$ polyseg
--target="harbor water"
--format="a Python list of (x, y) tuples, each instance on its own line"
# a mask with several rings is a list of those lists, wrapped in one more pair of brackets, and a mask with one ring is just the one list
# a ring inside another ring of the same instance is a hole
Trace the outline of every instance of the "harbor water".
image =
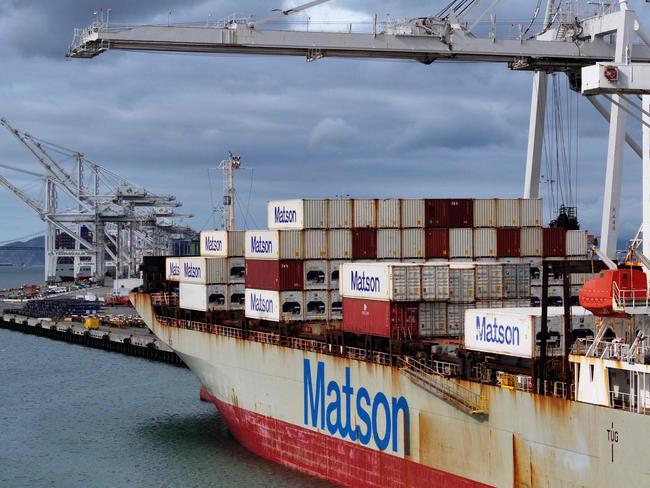
[(214, 406), (199, 400), (199, 385), (193, 374), (187, 369), (0, 329), (0, 486), (17, 487), (178, 487), (316, 487), (329, 485), (313, 478), (291, 471), (253, 455), (240, 446), (230, 434)]
[(28, 266), (24, 267), (16, 266), (0, 266), (0, 290), (8, 288), (13, 288), (28, 284), (42, 285), (44, 282), (44, 266)]

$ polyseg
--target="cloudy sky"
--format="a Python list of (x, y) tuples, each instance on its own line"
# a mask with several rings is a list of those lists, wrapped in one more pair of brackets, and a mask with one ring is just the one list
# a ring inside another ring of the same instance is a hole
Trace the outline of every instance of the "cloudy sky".
[[(416, 63), (325, 59), (309, 64), (303, 58), (182, 55), (110, 52), (91, 60), (66, 60), (64, 55), (75, 28), (91, 23), (97, 4), (83, 0), (0, 0), (0, 114), (19, 128), (43, 139), (84, 152), (87, 157), (154, 191), (175, 194), (196, 217), (189, 222), (197, 229), (212, 227), (211, 188), (216, 201), (222, 181), (213, 169), (231, 151), (241, 156), (246, 169), (237, 175), (240, 205), (250, 211), (239, 226), (264, 227), (265, 202), (269, 199), (347, 195), (358, 197), (517, 197), (522, 195), (530, 99), (531, 73), (509, 71), (504, 65), (437, 63), (427, 66)], [(578, 177), (577, 198), (582, 226), (599, 233), (606, 152), (607, 125), (588, 103), (566, 89), (564, 78), (558, 77), (558, 92), (564, 104), (565, 138), (571, 141)], [(297, 2), (281, 1), (111, 0), (111, 21), (121, 23), (167, 22), (170, 10), (172, 22), (201, 21), (236, 13), (263, 17)], [(377, 12), (380, 19), (436, 14), (447, 1), (402, 2), (394, 1), (334, 0), (309, 12), (312, 23), (337, 21), (366, 22)], [(0, 242), (41, 230), (42, 222), (13, 195), (0, 190)], [(623, 231), (633, 233), (640, 223), (640, 161), (631, 154), (626, 157)], [(516, 31), (508, 22), (526, 24), (537, 1), (504, 0), (498, 10), (499, 28), (504, 36)], [(35, 169), (31, 156), (5, 130), (0, 133), (0, 164)], [(0, 171), (27, 191), (36, 192), (40, 184), (36, 179), (7, 170)], [(644, 1), (632, 1), (633, 8), (645, 9)]]

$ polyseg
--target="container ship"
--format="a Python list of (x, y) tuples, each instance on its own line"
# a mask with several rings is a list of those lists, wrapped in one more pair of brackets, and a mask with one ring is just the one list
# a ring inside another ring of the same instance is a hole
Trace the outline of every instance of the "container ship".
[[(643, 343), (633, 339), (646, 325), (623, 313), (609, 318), (572, 304), (572, 291), (589, 279), (610, 271), (588, 256), (588, 236), (585, 231), (543, 226), (541, 199), (340, 199), (270, 201), (268, 229), (248, 231), (213, 231), (201, 233), (201, 256), (145, 258), (143, 290), (131, 294), (133, 303), (152, 331), (175, 351), (202, 382), (201, 397), (214, 403), (238, 441), (257, 455), (344, 486), (600, 486), (607, 484), (638, 486), (650, 484), (643, 448), (650, 421), (644, 414), (649, 397), (645, 377), (648, 367)], [(552, 293), (560, 293), (562, 306), (548, 306)], [(541, 307), (531, 307), (531, 299), (541, 301)]]

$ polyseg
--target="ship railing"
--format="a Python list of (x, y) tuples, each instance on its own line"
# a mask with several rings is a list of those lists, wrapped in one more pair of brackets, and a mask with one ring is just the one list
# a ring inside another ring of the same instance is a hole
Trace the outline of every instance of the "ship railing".
[(351, 359), (373, 362), (378, 364), (387, 365), (391, 365), (391, 357), (389, 354), (377, 351), (372, 351), (364, 349), (352, 347), (345, 347), (343, 350), (343, 355)]
[(615, 390), (611, 390), (609, 393), (610, 405), (611, 408), (619, 409), (642, 414), (646, 415), (650, 415), (650, 402), (646, 400), (646, 398), (635, 393), (627, 393)]
[[(277, 345), (280, 341), (280, 335), (276, 333), (271, 333), (256, 331), (248, 331), (248, 339), (258, 342), (263, 343)], [(234, 329), (240, 332), (242, 332), (238, 329)]]
[(650, 310), (650, 299), (647, 289), (625, 290), (621, 290), (615, 281), (613, 284), (613, 308), (618, 311), (625, 312), (625, 311), (639, 313), (648, 313)]
[(152, 305), (157, 306), (163, 306), (174, 307), (178, 305), (178, 295), (174, 293), (151, 293), (151, 301)]
[(306, 351), (327, 354), (332, 354), (334, 349), (337, 349), (337, 347), (323, 342), (309, 339), (305, 339), (293, 337), (290, 337), (286, 340), (289, 347)]

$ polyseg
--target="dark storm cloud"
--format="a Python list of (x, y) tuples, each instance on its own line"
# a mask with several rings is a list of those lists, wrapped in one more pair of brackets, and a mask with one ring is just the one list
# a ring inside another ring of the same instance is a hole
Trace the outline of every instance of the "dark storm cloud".
[[(201, 56), (109, 52), (92, 61), (63, 59), (74, 28), (87, 25), (100, 5), (81, 0), (33, 1), (0, 1), (0, 54), (3, 76), (0, 86), (0, 113), (25, 130), (43, 138), (84, 152), (88, 157), (155, 191), (176, 194), (185, 204), (185, 210), (196, 215), (192, 225), (200, 227), (206, 223), (222, 182), (213, 170), (211, 186), (206, 175), (230, 150), (242, 155), (247, 170), (238, 175), (241, 207), (246, 207), (252, 174), (251, 216), (246, 224), (264, 226), (264, 202), (269, 198), (353, 196), (421, 197), (426, 196), (519, 196), (522, 192), (530, 99), (531, 74), (508, 71), (503, 65), (435, 63), (428, 67), (415, 63), (324, 59), (312, 64), (301, 58)], [(121, 23), (164, 23), (171, 9), (173, 22), (201, 21), (236, 13), (265, 17), (272, 9), (302, 2), (111, 0), (111, 21)], [(602, 119), (584, 99), (579, 104), (581, 144), (579, 154), (581, 220), (591, 229), (599, 229), (607, 130)], [(368, 21), (376, 12), (380, 19), (435, 14), (444, 2), (371, 2), (367, 0), (335, 0), (310, 14), (312, 19)], [(0, 229), (17, 236), (39, 229), (41, 223), (10, 194), (0, 191)], [(638, 200), (639, 160), (629, 156), (624, 180), (630, 192), (623, 203), (630, 208), (629, 228), (635, 227), (640, 211)], [(0, 133), (0, 163), (33, 166), (30, 155), (5, 133)], [(499, 19), (513, 18), (526, 23), (537, 1), (503, 2), (496, 14)], [(37, 191), (38, 183), (19, 177), (20, 184)]]

